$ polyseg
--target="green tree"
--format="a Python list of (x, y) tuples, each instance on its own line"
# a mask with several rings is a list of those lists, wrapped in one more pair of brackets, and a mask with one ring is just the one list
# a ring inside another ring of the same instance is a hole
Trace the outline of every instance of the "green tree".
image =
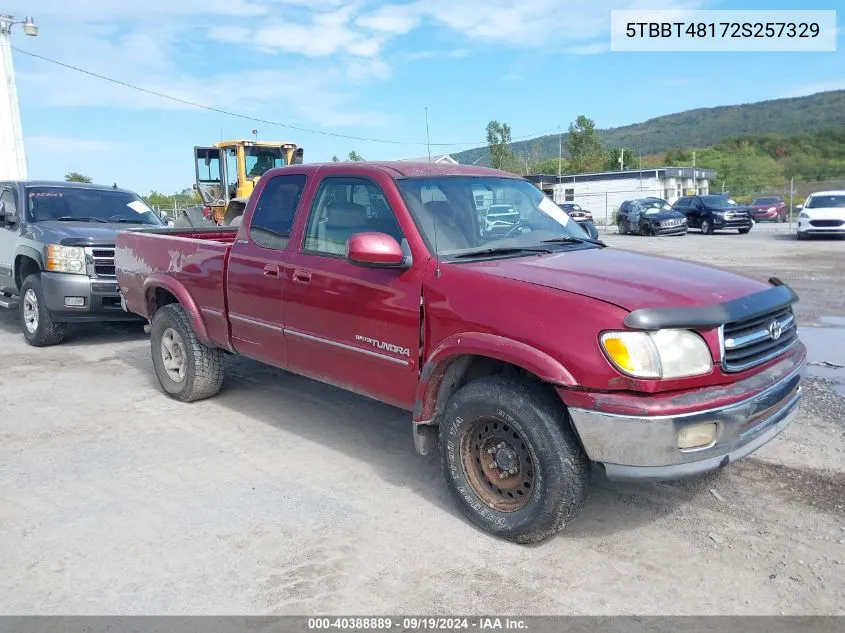
[(570, 172), (583, 173), (601, 170), (606, 161), (606, 156), (596, 130), (594, 121), (583, 115), (579, 115), (575, 121), (569, 125), (569, 130), (565, 145), (570, 158)]
[(65, 181), (70, 182), (89, 183), (93, 180), (89, 177), (77, 172), (71, 172), (65, 175)]
[(360, 162), (365, 161), (365, 159), (355, 151), (354, 150), (348, 153), (348, 159), (349, 161)]
[(501, 123), (496, 120), (491, 120), (486, 127), (488, 148), (491, 166), (496, 169), (509, 170), (513, 170), (519, 161), (510, 146), (511, 140), (511, 129), (507, 123)]
[(331, 161), (332, 162), (340, 162), (338, 157), (336, 154), (332, 156)]

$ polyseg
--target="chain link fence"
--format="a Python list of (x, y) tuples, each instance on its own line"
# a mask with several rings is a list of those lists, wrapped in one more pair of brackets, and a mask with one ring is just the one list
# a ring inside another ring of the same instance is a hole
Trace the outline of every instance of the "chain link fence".
[[(594, 190), (586, 193), (577, 191), (563, 195), (558, 189), (555, 193), (555, 201), (559, 204), (577, 204), (583, 209), (590, 212), (597, 227), (601, 230), (614, 230), (616, 226), (616, 213), (620, 205), (625, 201), (639, 198), (652, 197), (667, 199), (665, 190), (657, 188), (635, 187), (626, 189)], [(742, 193), (735, 193), (728, 188), (722, 189), (720, 183), (712, 182), (708, 191), (700, 191), (701, 196), (705, 193), (730, 196), (741, 204), (750, 205), (755, 198), (779, 196), (788, 208), (787, 224), (789, 228), (795, 225), (799, 211), (795, 207), (802, 204), (809, 195), (820, 191), (835, 190), (845, 190), (845, 179), (820, 181), (794, 181), (755, 188), (748, 188)], [(669, 200), (671, 204), (681, 195), (689, 195), (693, 192), (674, 190)]]

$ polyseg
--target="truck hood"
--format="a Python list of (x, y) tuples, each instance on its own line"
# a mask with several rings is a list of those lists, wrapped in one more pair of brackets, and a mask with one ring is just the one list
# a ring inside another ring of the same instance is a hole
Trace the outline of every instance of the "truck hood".
[(151, 225), (116, 223), (75, 222), (43, 221), (28, 225), (34, 238), (41, 243), (61, 244), (67, 246), (107, 246), (114, 245), (118, 232), (144, 227), (148, 229)]
[(570, 251), (536, 257), (522, 257), (466, 264), (479, 272), (582, 295), (613, 304), (630, 311), (642, 308), (674, 307), (708, 305), (724, 302), (763, 290), (771, 286), (762, 282), (715, 268), (673, 259), (650, 256), (614, 248), (596, 248)]

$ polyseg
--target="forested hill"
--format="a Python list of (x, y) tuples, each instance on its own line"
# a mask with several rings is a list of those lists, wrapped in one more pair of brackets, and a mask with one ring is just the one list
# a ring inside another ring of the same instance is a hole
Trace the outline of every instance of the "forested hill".
[[(596, 130), (605, 148), (629, 148), (644, 155), (657, 154), (675, 149), (711, 146), (729, 138), (763, 135), (794, 135), (825, 130), (845, 129), (845, 89), (795, 98), (773, 100), (747, 104), (696, 109), (659, 117), (644, 122), (621, 127)], [(511, 147), (517, 154), (529, 154), (536, 142), (539, 160), (558, 157), (558, 135), (552, 135), (512, 143)], [(490, 164), (486, 146), (451, 155), (460, 162), (467, 164)], [(513, 136), (519, 136), (519, 130), (513, 130)], [(590, 116), (588, 107), (583, 113)]]

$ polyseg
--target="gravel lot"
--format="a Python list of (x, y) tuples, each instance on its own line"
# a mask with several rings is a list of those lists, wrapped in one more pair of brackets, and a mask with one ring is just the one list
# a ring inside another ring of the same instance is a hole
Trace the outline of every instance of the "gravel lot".
[(372, 401), (248, 361), (232, 360), (223, 393), (211, 400), (184, 406), (160, 394), (153, 374), (148, 340), (139, 327), (83, 328), (62, 346), (38, 350), (25, 346), (14, 315), (0, 313), (2, 424), (0, 428), (0, 614), (385, 614), (389, 613), (488, 614), (845, 614), (845, 398), (841, 394), (845, 349), (845, 240), (802, 242), (774, 226), (750, 234), (653, 238), (605, 235), (612, 246), (696, 260), (766, 279), (774, 275), (793, 285), (802, 297), (797, 312), (811, 355), (813, 373), (798, 422), (762, 450), (718, 474), (669, 484), (614, 484), (597, 479), (581, 516), (562, 534), (543, 545), (527, 548), (496, 541), (462, 520), (444, 485), (437, 460), (414, 454), (407, 414)]

